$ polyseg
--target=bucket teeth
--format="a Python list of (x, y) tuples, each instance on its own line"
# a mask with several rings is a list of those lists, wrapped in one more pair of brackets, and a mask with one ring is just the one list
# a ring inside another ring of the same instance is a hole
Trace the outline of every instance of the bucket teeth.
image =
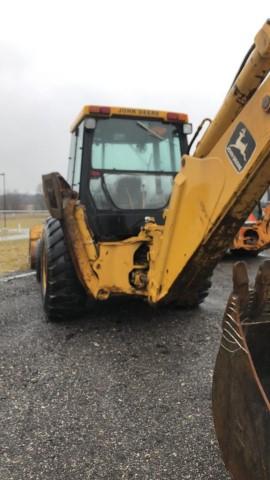
[(226, 309), (226, 313), (231, 310), (237, 311), (243, 325), (251, 322), (256, 323), (270, 321), (270, 260), (268, 260), (259, 266), (255, 281), (254, 288), (250, 290), (247, 268), (245, 262), (237, 262), (233, 268), (233, 291), (231, 295)]
[(213, 399), (213, 414), (217, 438), (219, 443), (225, 465), (233, 480), (270, 480), (270, 353), (269, 349), (270, 331), (270, 261), (265, 261), (259, 268), (255, 281), (254, 288), (250, 291), (246, 264), (240, 261), (233, 267), (233, 289), (227, 305), (223, 321), (223, 331), (219, 350), (214, 370), (212, 395)]
[(245, 262), (237, 262), (233, 268), (233, 293), (237, 298), (239, 307), (240, 319), (246, 317), (248, 311), (250, 298), (249, 283), (247, 268)]
[(247, 268), (245, 262), (238, 262), (234, 264), (233, 269), (233, 292), (238, 295), (244, 295), (248, 292), (248, 288), (249, 282)]
[(229, 318), (232, 322), (236, 322), (239, 317), (241, 322), (245, 322), (248, 317), (250, 309), (251, 296), (252, 292), (249, 288), (249, 282), (247, 268), (245, 262), (237, 262), (233, 268), (233, 290), (229, 298), (225, 312), (223, 323), (223, 330), (225, 323)]
[(253, 322), (262, 322), (270, 320), (270, 262), (268, 259), (260, 266), (255, 280), (255, 285), (252, 305), (251, 306), (250, 315)]

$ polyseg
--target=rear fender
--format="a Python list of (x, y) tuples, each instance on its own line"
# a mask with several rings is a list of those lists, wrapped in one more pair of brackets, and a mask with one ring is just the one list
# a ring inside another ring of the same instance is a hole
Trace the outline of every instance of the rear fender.
[(29, 264), (31, 269), (35, 269), (36, 265), (36, 253), (37, 243), (40, 239), (42, 235), (43, 229), (43, 225), (35, 225), (30, 229), (29, 236)]
[(63, 217), (63, 210), (65, 206), (67, 200), (72, 199), (76, 199), (78, 196), (77, 192), (73, 191), (67, 181), (57, 172), (53, 172), (42, 176), (43, 188), (46, 205), (52, 217), (61, 220)]

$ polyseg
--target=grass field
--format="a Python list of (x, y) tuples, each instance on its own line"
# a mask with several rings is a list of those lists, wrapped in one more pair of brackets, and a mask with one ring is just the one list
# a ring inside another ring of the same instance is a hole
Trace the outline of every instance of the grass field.
[[(41, 223), (43, 223), (46, 217), (48, 217), (48, 213), (47, 212), (44, 214), (40, 214), (36, 215), (32, 214), (8, 214), (6, 217), (6, 228), (9, 229), (20, 229), (30, 228), (35, 225)], [(1, 234), (1, 230), (4, 229), (4, 220), (3, 213), (0, 217), (0, 236)]]
[(16, 271), (21, 271), (25, 270), (29, 268), (28, 263), (28, 239), (21, 240), (17, 240), (7, 241), (0, 242), (0, 274), (10, 273)]
[[(28, 252), (29, 246), (28, 239), (23, 239), (17, 240), (8, 240), (0, 241), (0, 275), (11, 273), (15, 271), (23, 271), (29, 269), (28, 258)], [(27, 229), (37, 224), (44, 223), (45, 219), (48, 215), (47, 211), (45, 215), (22, 214), (8, 215), (6, 218), (6, 226), (7, 230), (3, 228), (3, 216), (0, 217), (0, 239), (9, 236), (16, 234), (17, 233), (13, 231), (9, 233), (8, 229), (18, 229), (18, 234), (20, 229)]]

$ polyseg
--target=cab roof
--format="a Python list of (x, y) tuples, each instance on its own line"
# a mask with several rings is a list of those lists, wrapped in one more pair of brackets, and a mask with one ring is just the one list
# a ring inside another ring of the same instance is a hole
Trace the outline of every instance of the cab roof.
[(188, 115), (184, 113), (167, 112), (163, 111), (155, 110), (126, 107), (97, 106), (97, 105), (85, 105), (75, 120), (71, 127), (71, 132), (74, 132), (78, 126), (85, 118), (90, 117), (113, 117), (111, 116), (136, 118), (138, 117), (157, 119), (165, 121), (169, 123), (184, 123), (188, 122)]

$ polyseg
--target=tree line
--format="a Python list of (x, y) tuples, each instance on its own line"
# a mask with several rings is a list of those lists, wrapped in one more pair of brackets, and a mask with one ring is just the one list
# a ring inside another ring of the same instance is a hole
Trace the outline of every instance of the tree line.
[(46, 210), (46, 207), (43, 194), (42, 193), (28, 194), (30, 193), (7, 192), (4, 200), (4, 194), (0, 195), (0, 210)]

